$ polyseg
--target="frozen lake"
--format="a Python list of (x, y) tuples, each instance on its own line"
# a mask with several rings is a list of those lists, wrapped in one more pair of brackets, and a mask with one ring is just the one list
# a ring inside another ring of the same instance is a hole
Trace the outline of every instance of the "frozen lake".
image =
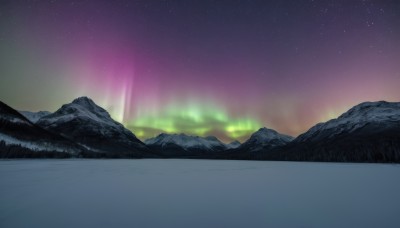
[(189, 228), (203, 227), (208, 228), (241, 227), (245, 228), (290, 227), (400, 227), (400, 166), (387, 164), (352, 164), (240, 161), (194, 160), (185, 160), (171, 159), (167, 160), (148, 159), (144, 160), (0, 160), (0, 228), (36, 227), (47, 228), (86, 227)]

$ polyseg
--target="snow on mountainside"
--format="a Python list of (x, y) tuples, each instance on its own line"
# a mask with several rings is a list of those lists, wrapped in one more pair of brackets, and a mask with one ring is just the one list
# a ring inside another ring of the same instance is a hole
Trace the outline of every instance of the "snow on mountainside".
[[(0, 102), (0, 143), (1, 141), (0, 157), (16, 157), (33, 156), (37, 151), (62, 152), (66, 151), (71, 154), (75, 154), (81, 152), (83, 148), (78, 146), (64, 138), (49, 132), (39, 127), (32, 123), (20, 113), (2, 102)], [(11, 146), (19, 146), (17, 147), (13, 147)]]
[(34, 112), (26, 111), (19, 111), (22, 115), (26, 117), (27, 119), (33, 123), (36, 123), (39, 119), (43, 117), (51, 114), (51, 112), (45, 111)]
[(66, 148), (59, 145), (54, 144), (47, 142), (40, 142), (29, 140), (23, 140), (15, 138), (5, 134), (0, 133), (0, 142), (2, 141), (8, 146), (15, 145), (34, 151), (45, 151), (60, 152), (64, 152), (70, 150), (71, 152), (71, 148)]
[(145, 140), (145, 144), (155, 146), (165, 147), (169, 145), (176, 145), (181, 147), (187, 150), (196, 148), (197, 149), (213, 150), (223, 148), (225, 148), (225, 144), (219, 141), (216, 137), (212, 136), (204, 137), (185, 135), (187, 134), (167, 134), (163, 133), (157, 136), (157, 137)]
[(336, 135), (344, 133), (350, 133), (362, 128), (369, 124), (379, 124), (379, 128), (383, 129), (399, 123), (400, 119), (400, 102), (393, 102), (379, 101), (377, 102), (365, 102), (355, 106), (337, 118), (328, 121), (324, 123), (320, 123), (316, 125), (303, 134), (299, 136), (294, 140), (297, 142), (301, 142), (309, 140), (314, 141), (326, 138), (332, 138)]
[(108, 134), (112, 134), (115, 131), (119, 131), (126, 135), (126, 136), (136, 138), (129, 130), (125, 129), (123, 125), (113, 120), (110, 116), (107, 111), (102, 108), (98, 106), (90, 99), (86, 97), (82, 97), (75, 99), (72, 103), (63, 105), (61, 108), (54, 113), (41, 118), (38, 122), (38, 124), (46, 128), (50, 128), (70, 122), (82, 121), (82, 124), (85, 124), (85, 127), (90, 127), (105, 136)]
[(239, 147), (239, 148), (244, 149), (246, 149), (250, 151), (256, 151), (264, 149), (272, 148), (277, 146), (281, 146), (286, 144), (292, 141), (293, 137), (287, 135), (281, 134), (274, 130), (270, 129), (263, 127), (265, 128), (260, 128), (257, 132), (253, 133), (250, 138)]
[(102, 108), (98, 106), (90, 99), (86, 97), (81, 97), (76, 99), (71, 103), (63, 105), (61, 108), (54, 113), (47, 116), (41, 120), (40, 119), (40, 124), (44, 125), (46, 122), (54, 124), (57, 123), (68, 122), (76, 118), (83, 118), (89, 119), (97, 123), (119, 128), (123, 128), (122, 124), (115, 121), (111, 118), (107, 111)]
[(143, 157), (149, 151), (141, 141), (137, 139), (135, 135), (121, 124), (113, 120), (105, 109), (98, 106), (90, 99), (86, 97), (81, 97), (76, 99), (71, 103), (63, 105), (62, 107), (52, 114), (43, 117), (36, 123), (40, 126), (52, 132), (57, 133), (74, 141), (80, 145), (95, 152), (102, 152), (114, 157), (126, 156), (131, 157)]
[(236, 140), (231, 142), (227, 144), (226, 145), (227, 149), (233, 149), (237, 148), (242, 144), (238, 141)]

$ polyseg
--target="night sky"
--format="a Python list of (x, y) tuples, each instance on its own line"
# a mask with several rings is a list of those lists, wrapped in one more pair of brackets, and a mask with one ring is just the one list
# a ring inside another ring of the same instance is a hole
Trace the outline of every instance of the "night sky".
[(250, 1), (233, 0), (221, 1), (144, 1), (99, 1), (34, 1), (2, 0), (0, 6), (0, 99), (16, 109), (34, 111), (45, 110), (52, 111), (80, 96), (87, 96), (109, 111), (113, 118), (121, 122), (142, 139), (154, 136), (162, 132), (198, 135), (214, 135), (225, 141), (238, 139), (242, 141), (259, 128), (264, 126), (295, 136), (303, 132), (315, 124), (335, 117), (360, 102), (381, 100), (400, 101), (400, 1), (354, 1), (350, 0), (312, 1)]

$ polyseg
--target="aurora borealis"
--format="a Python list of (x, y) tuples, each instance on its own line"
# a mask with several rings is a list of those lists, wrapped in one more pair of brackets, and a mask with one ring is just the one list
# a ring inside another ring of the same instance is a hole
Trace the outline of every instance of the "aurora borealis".
[(344, 0), (330, 1), (278, 1), (205, 0), (201, 1), (100, 1), (91, 0), (83, 1), (23, 1), (4, 0), (0, 4), (0, 97), (2, 101), (18, 109), (35, 111), (44, 110), (52, 111), (80, 96), (87, 96), (109, 111), (112, 116), (134, 132), (141, 140), (162, 133), (184, 133), (203, 136), (214, 135), (225, 141), (238, 139), (242, 141), (259, 128), (265, 126), (293, 136), (300, 134), (318, 122), (334, 118), (349, 108), (361, 102), (381, 100), (400, 101), (400, 1), (350, 1)]

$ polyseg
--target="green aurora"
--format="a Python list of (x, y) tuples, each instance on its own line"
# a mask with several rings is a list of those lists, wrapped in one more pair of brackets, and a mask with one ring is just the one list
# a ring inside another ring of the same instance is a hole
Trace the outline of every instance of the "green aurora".
[(161, 133), (176, 133), (178, 132), (193, 135), (203, 136), (214, 135), (224, 141), (228, 142), (236, 139), (242, 141), (248, 138), (249, 135), (254, 132), (262, 126), (257, 120), (250, 118), (235, 118), (228, 115), (227, 112), (216, 106), (193, 104), (182, 107), (173, 104), (168, 106), (162, 112), (147, 112), (127, 123), (128, 128), (134, 132), (136, 136), (142, 139), (153, 137)]

